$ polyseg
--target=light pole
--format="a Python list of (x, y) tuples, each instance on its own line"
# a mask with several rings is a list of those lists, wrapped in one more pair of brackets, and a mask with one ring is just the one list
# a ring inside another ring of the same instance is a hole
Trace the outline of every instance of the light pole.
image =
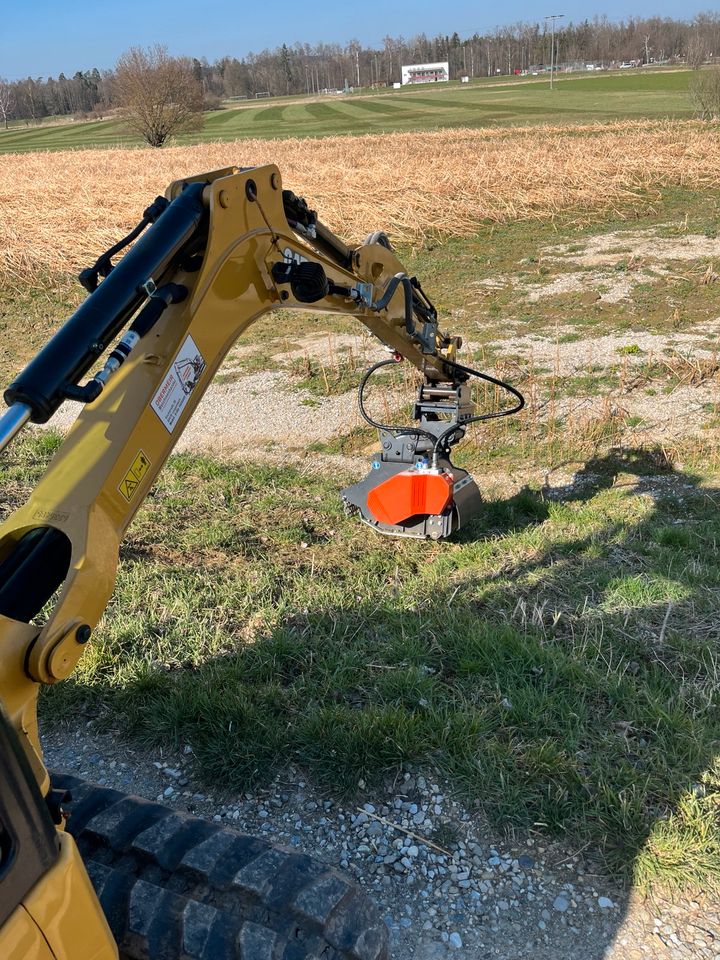
[(553, 90), (554, 61), (555, 55), (555, 45), (554, 41), (555, 21), (563, 18), (565, 15), (549, 15), (544, 18), (546, 22), (549, 20), (551, 21), (551, 54), (550, 89)]

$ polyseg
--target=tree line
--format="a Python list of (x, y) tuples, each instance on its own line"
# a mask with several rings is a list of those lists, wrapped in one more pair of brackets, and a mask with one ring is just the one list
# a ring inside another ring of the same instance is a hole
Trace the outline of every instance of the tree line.
[[(355, 39), (346, 44), (286, 44), (242, 57), (226, 56), (211, 63), (205, 58), (186, 58), (203, 96), (206, 108), (216, 107), (221, 99), (286, 95), (388, 85), (400, 81), (402, 64), (449, 61), (451, 78), (491, 76), (523, 71), (550, 63), (550, 32), (544, 23), (519, 23), (463, 38), (458, 33), (429, 37), (422, 33), (410, 38), (386, 36), (378, 48), (364, 46)], [(660, 17), (634, 18), (613, 22), (604, 16), (556, 27), (556, 63), (590, 63), (609, 67), (621, 63), (684, 63), (695, 68), (709, 60), (720, 59), (720, 14), (708, 11), (688, 21)], [(51, 116), (101, 117), (121, 103), (115, 70), (78, 71), (71, 77), (28, 77), (12, 82), (0, 79), (0, 122), (16, 119), (32, 122)]]

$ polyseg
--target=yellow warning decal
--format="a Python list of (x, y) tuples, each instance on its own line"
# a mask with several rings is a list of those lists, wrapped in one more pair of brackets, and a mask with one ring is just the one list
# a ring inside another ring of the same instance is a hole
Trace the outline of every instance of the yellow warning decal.
[(123, 497), (130, 503), (140, 483), (150, 467), (150, 461), (141, 449), (134, 459), (132, 464), (126, 473), (118, 488)]

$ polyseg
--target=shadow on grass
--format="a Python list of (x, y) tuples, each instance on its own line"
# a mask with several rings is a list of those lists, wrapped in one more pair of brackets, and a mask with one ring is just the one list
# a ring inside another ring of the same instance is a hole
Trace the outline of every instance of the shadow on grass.
[[(339, 567), (317, 573), (298, 549), (269, 572), (275, 597), (287, 599), (280, 613), (267, 612), (237, 640), (216, 654), (161, 664), (143, 649), (157, 627), (152, 609), (136, 609), (134, 624), (109, 639), (92, 672), (51, 692), (43, 713), (63, 716), (86, 708), (149, 743), (192, 744), (201, 778), (234, 790), (268, 778), (291, 760), (333, 794), (352, 794), (360, 779), (377, 784), (407, 763), (431, 765), (449, 776), (470, 803), (496, 825), (545, 832), (597, 851), (614, 878), (641, 883), (709, 883), (720, 868), (717, 816), (719, 723), (717, 602), (720, 585), (718, 490), (700, 486), (699, 477), (674, 470), (661, 454), (635, 449), (590, 460), (569, 487), (521, 492), (510, 500), (488, 504), (485, 513), (452, 544), (441, 545), (424, 561), (422, 545), (371, 546)], [(202, 578), (195, 573), (191, 608), (205, 611), (231, 592), (224, 574)], [(163, 603), (162, 590), (147, 573), (149, 595)], [(129, 544), (127, 566), (146, 562)], [(269, 563), (274, 548), (268, 545), (254, 564)], [(116, 643), (120, 642), (125, 663), (118, 669)]]

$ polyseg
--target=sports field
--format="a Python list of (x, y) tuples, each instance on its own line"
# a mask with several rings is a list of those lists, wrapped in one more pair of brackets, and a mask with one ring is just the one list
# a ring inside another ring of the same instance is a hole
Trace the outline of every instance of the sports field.
[[(433, 86), (363, 95), (290, 99), (234, 104), (208, 114), (202, 131), (177, 139), (183, 143), (251, 138), (255, 139), (318, 136), (541, 123), (582, 123), (645, 118), (689, 118), (695, 113), (687, 91), (692, 71), (646, 72), (637, 71), (597, 76), (572, 75), (558, 78), (551, 92), (547, 78), (524, 78), (515, 82)], [(97, 146), (134, 145), (137, 141), (116, 119), (90, 122), (69, 122), (0, 131), (0, 152), (67, 149)]]

